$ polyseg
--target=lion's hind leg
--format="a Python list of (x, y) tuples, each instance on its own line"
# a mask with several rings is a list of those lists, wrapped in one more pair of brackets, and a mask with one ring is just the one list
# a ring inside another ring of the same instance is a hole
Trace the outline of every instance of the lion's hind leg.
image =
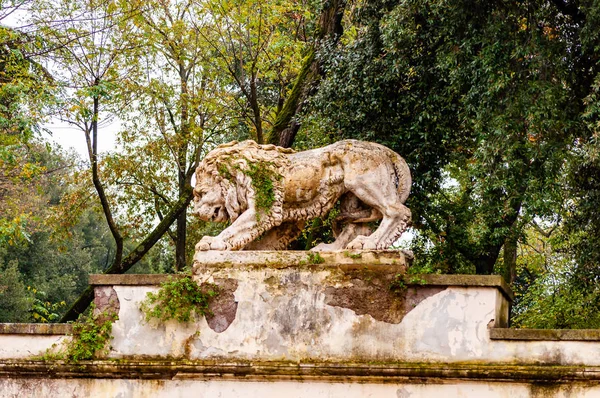
[(403, 205), (396, 189), (391, 184), (387, 184), (374, 181), (374, 179), (367, 181), (364, 179), (361, 181), (354, 181), (355, 188), (351, 190), (361, 201), (379, 211), (382, 216), (382, 220), (378, 228), (370, 236), (359, 235), (346, 246), (347, 249), (388, 249), (402, 234), (410, 224), (411, 218), (411, 212), (407, 207)]
[(383, 210), (383, 218), (377, 230), (368, 236), (360, 235), (347, 245), (346, 249), (368, 249), (375, 250), (388, 249), (402, 234), (410, 224), (411, 218), (411, 211), (405, 206), (400, 204), (397, 206), (389, 207)]
[(401, 206), (405, 209), (400, 208), (394, 215), (385, 214), (377, 230), (368, 236), (362, 235), (357, 236), (357, 237), (345, 247), (348, 249), (358, 249), (375, 250), (388, 249), (402, 234), (410, 224), (410, 210), (404, 206)]
[(340, 213), (333, 223), (332, 227), (336, 241), (328, 244), (322, 243), (310, 249), (314, 251), (334, 251), (346, 249), (346, 245), (360, 235), (369, 236), (374, 230), (366, 223), (379, 220), (383, 217), (379, 211), (366, 205), (352, 193), (348, 192), (341, 197), (340, 202)]
[(311, 249), (311, 251), (336, 251), (345, 249), (349, 242), (350, 242), (360, 235), (371, 235), (372, 230), (367, 224), (361, 223), (347, 223), (344, 227), (340, 233), (336, 237), (335, 241), (328, 244), (324, 243), (320, 243), (320, 244)]

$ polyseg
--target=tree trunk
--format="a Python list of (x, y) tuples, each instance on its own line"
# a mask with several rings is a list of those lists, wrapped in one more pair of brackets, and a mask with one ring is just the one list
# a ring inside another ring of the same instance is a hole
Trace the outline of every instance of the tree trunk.
[(517, 237), (512, 234), (506, 239), (503, 249), (504, 265), (503, 276), (505, 280), (509, 283), (513, 283), (516, 278), (516, 271), (517, 253), (518, 241)]
[(262, 124), (260, 109), (258, 101), (258, 98), (256, 82), (256, 77), (252, 76), (250, 83), (250, 105), (253, 113), (254, 123), (256, 130), (256, 140), (258, 144), (264, 144)]
[(495, 247), (491, 249), (491, 252), (484, 255), (481, 255), (476, 258), (474, 262), (477, 275), (489, 275), (493, 273), (495, 264), (499, 254), (500, 250), (498, 247), (497, 251)]
[[(102, 210), (116, 245), (116, 250), (114, 262), (119, 264), (122, 260), (123, 248), (123, 239), (114, 220), (111, 209), (106, 196), (103, 185), (99, 177), (97, 148), (98, 132), (99, 108), (99, 100), (97, 96), (93, 98), (93, 111), (91, 124), (92, 136), (90, 139), (89, 130), (85, 131), (86, 141), (88, 149), (88, 153), (92, 170), (92, 181), (101, 203)], [(96, 78), (95, 87), (100, 83)]]
[(316, 79), (314, 71), (315, 67), (315, 50), (311, 49), (309, 54), (305, 57), (300, 71), (295, 81), (291, 92), (280, 110), (277, 114), (275, 122), (267, 138), (267, 142), (284, 147), (290, 147), (294, 140), (296, 134), (300, 127), (300, 124), (292, 118), (301, 112), (304, 99), (307, 95), (306, 91), (308, 86)]
[[(179, 130), (180, 140), (178, 156), (178, 189), (180, 198), (185, 195), (185, 191), (188, 187), (190, 183), (186, 177), (187, 163), (187, 157), (190, 128), (189, 127), (189, 114), (187, 77), (185, 65), (180, 60), (179, 65), (180, 87), (181, 92), (180, 95), (181, 117)], [(186, 232), (187, 224), (187, 215), (184, 210), (177, 218), (176, 227), (175, 258), (175, 271), (181, 271), (187, 266), (186, 251), (186, 242), (187, 236)]]
[[(280, 112), (276, 115), (276, 120), (272, 128), (267, 137), (267, 142), (275, 144), (285, 147), (291, 147), (301, 126), (295, 118), (302, 110), (304, 103), (313, 93), (319, 80), (320, 80), (323, 74), (321, 70), (319, 62), (315, 55), (317, 48), (309, 49), (309, 53), (305, 59), (298, 76), (295, 81), (290, 95), (286, 99)], [(330, 2), (327, 2), (328, 6), (324, 8), (319, 20), (319, 29), (316, 47), (325, 41), (330, 41), (337, 42), (343, 33), (342, 19), (347, 0), (334, 0)]]
[(178, 273), (183, 270), (187, 264), (186, 255), (186, 241), (187, 237), (186, 233), (187, 223), (187, 215), (185, 210), (177, 217), (176, 231), (176, 261), (175, 268)]

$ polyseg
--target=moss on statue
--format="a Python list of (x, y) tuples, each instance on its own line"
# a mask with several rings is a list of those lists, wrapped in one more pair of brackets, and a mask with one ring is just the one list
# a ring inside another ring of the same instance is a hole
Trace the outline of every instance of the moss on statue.
[(266, 162), (250, 163), (249, 165), (249, 169), (243, 172), (251, 178), (251, 182), (255, 192), (255, 197), (257, 212), (257, 218), (260, 218), (260, 209), (268, 213), (271, 209), (276, 200), (274, 186), (274, 180), (279, 181), (283, 178), (280, 174), (273, 171), (273, 165)]
[(248, 163), (247, 168), (243, 168), (233, 162), (231, 157), (226, 157), (223, 162), (218, 165), (217, 169), (220, 176), (225, 179), (233, 183), (236, 180), (231, 170), (238, 170), (250, 178), (252, 187), (255, 193), (255, 198), (257, 213), (256, 217), (260, 221), (260, 211), (269, 212), (276, 201), (274, 185), (275, 181), (281, 181), (282, 175), (274, 171), (275, 165), (270, 162), (259, 161), (254, 163)]

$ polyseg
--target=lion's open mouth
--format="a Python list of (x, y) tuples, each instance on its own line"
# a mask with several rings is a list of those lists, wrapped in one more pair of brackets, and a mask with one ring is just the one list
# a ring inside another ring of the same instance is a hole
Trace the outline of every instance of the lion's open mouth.
[(216, 206), (213, 212), (212, 219), (215, 222), (224, 222), (227, 220), (228, 216), (226, 210), (223, 206)]

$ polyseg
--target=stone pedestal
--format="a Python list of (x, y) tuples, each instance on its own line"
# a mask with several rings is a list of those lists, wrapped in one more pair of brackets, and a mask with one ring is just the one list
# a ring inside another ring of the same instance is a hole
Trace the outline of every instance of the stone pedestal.
[[(488, 278), (485, 286), (467, 286), (474, 281), (466, 277), (412, 276), (407, 274), (406, 257), (401, 251), (328, 252), (198, 252), (194, 259), (193, 274), (198, 283), (211, 282), (224, 287), (227, 297), (213, 311), (220, 329), (202, 330), (197, 341), (189, 351), (192, 358), (223, 357), (250, 360), (279, 360), (372, 361), (427, 360), (462, 361), (484, 352), (474, 343), (487, 339), (487, 326), (506, 326), (510, 293), (499, 277)], [(470, 306), (465, 313), (455, 313), (457, 306)]]

